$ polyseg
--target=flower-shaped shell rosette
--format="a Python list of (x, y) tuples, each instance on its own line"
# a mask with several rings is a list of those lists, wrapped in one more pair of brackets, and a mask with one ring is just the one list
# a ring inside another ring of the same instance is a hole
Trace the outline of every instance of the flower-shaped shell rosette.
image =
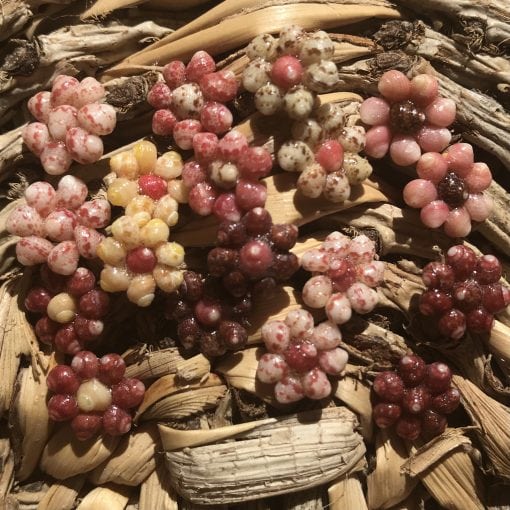
[(105, 238), (98, 247), (97, 254), (105, 264), (100, 281), (101, 287), (108, 292), (126, 291), (129, 300), (142, 307), (149, 306), (154, 299), (156, 286), (167, 292), (174, 292), (182, 282), (182, 271), (177, 269), (184, 261), (184, 249), (179, 244), (169, 241), (170, 227), (176, 225), (178, 218), (178, 204), (187, 201), (187, 194), (180, 180), (183, 165), (181, 156), (175, 152), (167, 152), (158, 158), (155, 145), (146, 141), (136, 143), (133, 149), (118, 154), (111, 159), (110, 166), (113, 173), (107, 178), (108, 184), (107, 198), (112, 204), (125, 208), (125, 214), (114, 221), (111, 227), (112, 237)]
[(35, 182), (26, 189), (24, 195), (26, 203), (15, 208), (8, 217), (6, 227), (10, 233), (21, 237), (16, 246), (17, 261), (26, 266), (48, 263), (50, 269), (61, 275), (71, 275), (77, 269), (80, 256), (89, 259), (95, 258), (97, 247), (104, 237), (97, 229), (105, 227), (110, 221), (110, 205), (107, 200), (98, 198), (86, 201), (88, 190), (86, 184), (74, 176), (68, 175), (61, 178), (56, 190), (47, 182)]
[(489, 195), (483, 192), (491, 185), (492, 177), (489, 167), (483, 162), (474, 162), (473, 148), (470, 144), (458, 143), (451, 146), (442, 154), (435, 152), (426, 153), (421, 156), (416, 167), (419, 178), (409, 182), (404, 189), (403, 194), (406, 204), (414, 208), (421, 208), (420, 216), (423, 223), (430, 228), (437, 228), (443, 226), (445, 233), (451, 237), (465, 237), (470, 233), (473, 221), (481, 222), (486, 220), (491, 214), (493, 203)]
[(278, 165), (285, 171), (300, 173), (296, 186), (304, 196), (317, 199), (321, 195), (329, 201), (339, 203), (344, 202), (350, 195), (352, 185), (360, 184), (372, 174), (372, 167), (367, 160), (359, 155), (365, 144), (365, 129), (355, 124), (359, 118), (359, 104), (350, 102), (344, 105), (332, 103), (323, 105), (314, 112), (312, 117), (294, 122), (291, 135), (296, 139), (282, 143), (277, 153)]
[(164, 80), (156, 83), (148, 93), (147, 100), (156, 110), (152, 120), (152, 129), (155, 134), (165, 136), (173, 136), (176, 145), (181, 149), (188, 150), (192, 148), (194, 135), (204, 132), (218, 134), (226, 133), (232, 125), (233, 117), (225, 103), (232, 100), (237, 95), (238, 85), (234, 72), (226, 70), (215, 71), (216, 65), (213, 58), (206, 51), (199, 51), (192, 56), (190, 62), (186, 65), (181, 61), (173, 61), (164, 66), (162, 73)]
[(352, 239), (338, 232), (332, 232), (325, 240), (320, 248), (308, 250), (301, 258), (301, 266), (315, 275), (306, 282), (302, 294), (304, 303), (311, 308), (324, 308), (330, 321), (336, 324), (344, 324), (352, 317), (352, 311), (362, 314), (370, 313), (378, 303), (379, 299), (375, 288), (383, 282), (384, 270), (384, 263), (375, 259), (376, 255), (374, 242), (364, 235), (357, 236)]
[(313, 317), (306, 310), (298, 309), (288, 313), (284, 321), (270, 321), (262, 327), (262, 337), (269, 353), (262, 354), (257, 369), (257, 377), (262, 383), (275, 384), (274, 393), (277, 401), (284, 404), (298, 401), (306, 396), (311, 399), (321, 399), (331, 395), (332, 387), (327, 374), (339, 376), (347, 364), (348, 356), (347, 352), (339, 347), (342, 338), (340, 331), (337, 326), (329, 321), (314, 327)]
[(43, 343), (54, 346), (58, 350), (67, 354), (74, 354), (83, 349), (86, 343), (100, 338), (104, 328), (103, 320), (109, 309), (109, 298), (107, 293), (96, 287), (96, 278), (88, 268), (80, 267), (70, 276), (63, 276), (53, 272), (47, 266), (43, 265), (40, 272), (40, 283), (31, 288), (26, 297), (24, 302), (26, 310), (35, 314), (42, 314), (35, 324), (35, 332), (38, 339)]
[(70, 421), (70, 425), (78, 440), (85, 440), (102, 432), (112, 436), (123, 435), (130, 431), (132, 423), (132, 411), (142, 403), (145, 392), (145, 386), (139, 379), (125, 378), (126, 365), (121, 356), (115, 353), (103, 355), (99, 360), (93, 352), (81, 351), (74, 356), (70, 365), (57, 365), (48, 373), (47, 386), (54, 395), (48, 400), (48, 413), (51, 420), (58, 422)]
[(400, 71), (392, 70), (383, 74), (378, 83), (378, 88), (382, 97), (370, 97), (361, 104), (360, 113), (362, 122), (372, 127), (367, 131), (365, 153), (374, 158), (382, 158), (389, 152), (391, 158), (397, 165), (406, 166), (416, 163), (422, 152), (440, 152), (446, 148), (451, 140), (451, 134), (448, 128), (455, 120), (456, 108), (454, 101), (440, 96), (438, 90), (438, 80), (433, 76), (421, 73), (410, 80)]
[(84, 78), (81, 82), (72, 76), (60, 75), (54, 80), (51, 92), (45, 91), (35, 94), (28, 102), (28, 108), (38, 122), (28, 124), (23, 130), (22, 136), (25, 143), (32, 152), (39, 157), (44, 170), (50, 175), (60, 175), (68, 171), (73, 159), (82, 164), (92, 163), (100, 159), (103, 154), (103, 143), (100, 137), (111, 133), (116, 126), (116, 111), (111, 105), (104, 103), (105, 91), (104, 86), (92, 77)]
[(192, 210), (203, 217), (212, 213), (221, 221), (239, 221), (244, 212), (256, 207), (263, 207), (266, 201), (267, 191), (265, 185), (258, 180), (270, 174), (273, 164), (271, 155), (265, 147), (248, 147), (248, 141), (244, 135), (236, 130), (232, 130), (219, 140), (214, 133), (198, 133), (193, 139), (194, 159), (185, 164), (182, 173), (182, 180), (186, 189), (189, 189), (188, 201)]
[(477, 257), (472, 249), (463, 245), (458, 245), (450, 247), (446, 254), (445, 263), (431, 262), (424, 267), (422, 277), (427, 289), (420, 297), (419, 307), (422, 314), (436, 318), (439, 331), (443, 336), (458, 342), (464, 335), (466, 331), (473, 333), (489, 333), (494, 325), (494, 314), (504, 311), (510, 303), (510, 288), (500, 282), (503, 270), (501, 263), (495, 256), (490, 254)]

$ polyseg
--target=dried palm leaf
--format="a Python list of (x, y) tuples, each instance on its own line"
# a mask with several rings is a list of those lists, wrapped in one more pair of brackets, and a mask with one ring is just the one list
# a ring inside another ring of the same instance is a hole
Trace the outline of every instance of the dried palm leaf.
[(124, 510), (128, 504), (131, 488), (125, 486), (109, 484), (108, 486), (100, 487), (95, 488), (86, 495), (78, 506), (76, 510)]
[(14, 481), (14, 456), (10, 444), (9, 439), (5, 438), (0, 438), (0, 465), (2, 469), (0, 471), (0, 504), (10, 492), (12, 486)]
[(217, 386), (221, 386), (222, 382), (220, 378), (214, 374), (209, 374), (206, 378), (200, 381), (189, 384), (181, 380), (174, 375), (168, 375), (160, 378), (151, 385), (146, 391), (142, 402), (137, 410), (134, 419), (135, 422), (152, 406), (159, 401), (170, 396), (183, 393), (197, 389)]
[(65, 481), (53, 483), (39, 503), (38, 510), (52, 510), (56, 509), (61, 510), (72, 510), (75, 506), (76, 499), (85, 482), (85, 475), (78, 475)]
[(95, 468), (112, 455), (121, 438), (107, 435), (93, 438), (83, 441), (78, 440), (69, 426), (63, 426), (57, 428), (48, 442), (43, 452), (40, 464), (41, 470), (59, 480), (66, 479), (89, 471)]
[[(160, 425), (160, 431), (173, 486), (179, 494), (195, 503), (206, 504), (227, 504), (311, 488), (350, 472), (364, 455), (365, 449), (361, 436), (355, 432), (357, 421), (355, 415), (345, 408), (327, 408), (276, 420), (255, 422), (205, 431), (180, 431)], [(223, 432), (223, 439), (236, 438), (235, 442), (227, 441), (208, 445), (210, 441), (219, 441)], [(192, 435), (197, 443), (205, 445), (192, 447), (188, 439)], [(216, 465), (214, 470), (204, 470), (212, 461)], [(244, 432), (248, 427), (252, 428), (252, 432)]]
[(161, 377), (170, 374), (175, 374), (187, 381), (201, 379), (209, 373), (210, 369), (210, 362), (202, 355), (198, 355), (186, 360), (180, 355), (177, 348), (169, 348), (160, 350), (147, 352), (142, 355), (138, 355), (136, 359), (129, 359), (127, 362), (126, 377), (134, 377), (142, 380)]
[[(486, 490), (481, 472), (473, 463), (469, 453), (465, 450), (466, 446), (466, 439), (459, 440), (458, 433), (453, 431), (453, 440), (448, 434), (439, 438), (434, 442), (420, 449), (412, 458), (412, 462), (420, 471), (417, 476), (432, 496), (442, 507), (453, 510), (468, 508), (475, 510), (481, 510), (485, 508), (485, 498)], [(433, 454), (429, 456), (428, 449), (433, 448)], [(424, 462), (418, 457), (424, 455)], [(446, 447), (440, 446), (444, 440)], [(439, 459), (441, 452), (445, 454)]]
[(506, 479), (510, 479), (510, 459), (508, 455), (510, 448), (510, 413), (508, 408), (487, 395), (470, 381), (456, 374), (452, 380), (461, 393), (463, 406), (476, 427), (475, 431), (491, 464), (493, 474)]
[(141, 485), (140, 491), (139, 510), (178, 510), (178, 506), (177, 497), (170, 483), (170, 475), (168, 471), (165, 467), (162, 461), (157, 460), (156, 464), (156, 468), (152, 473)]
[[(261, 4), (253, 0), (245, 1), (230, 0), (222, 3), (217, 9), (213, 9), (181, 29), (110, 68), (103, 77), (104, 82), (116, 76), (130, 74), (137, 70), (137, 66), (144, 66), (167, 62), (174, 59), (187, 59), (199, 49), (206, 48), (210, 54), (217, 55), (246, 45), (252, 38), (260, 33), (268, 32), (273, 33), (292, 23), (300, 25), (305, 28), (324, 29), (352, 24), (372, 17), (397, 18), (401, 15), (386, 2), (379, 0), (364, 0), (355, 4), (348, 1), (337, 0), (326, 3), (318, 1), (299, 2), (275, 1), (265, 4)], [(240, 15), (230, 16), (237, 13)]]
[(368, 504), (370, 509), (385, 509), (395, 505), (404, 500), (413, 490), (416, 486), (418, 482), (407, 475), (402, 473), (401, 469), (408, 456), (406, 447), (403, 441), (391, 431), (384, 429), (379, 429), (376, 435), (376, 468), (367, 476)]
[(112, 456), (107, 459), (90, 473), (89, 480), (96, 485), (102, 485), (108, 482), (132, 486), (138, 486), (153, 472), (156, 466), (156, 451), (160, 448), (158, 431), (155, 425), (151, 424), (142, 426), (136, 429), (131, 433), (122, 437), (117, 449)]
[(367, 501), (366, 501), (362, 485), (359, 479), (356, 475), (349, 475), (330, 485), (328, 489), (329, 505), (329, 510), (368, 510)]

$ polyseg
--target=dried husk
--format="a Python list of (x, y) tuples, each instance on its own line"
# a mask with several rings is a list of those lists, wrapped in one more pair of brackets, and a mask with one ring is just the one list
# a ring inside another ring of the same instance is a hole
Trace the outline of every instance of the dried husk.
[[(466, 450), (466, 439), (459, 439), (459, 432), (453, 431), (451, 435), (442, 436), (419, 450), (412, 458), (413, 465), (420, 468), (417, 476), (435, 500), (444, 508), (454, 510), (467, 508), (475, 510), (481, 510), (485, 508), (485, 498), (486, 490), (481, 472), (474, 464), (469, 454)], [(434, 451), (431, 456), (428, 452), (430, 447)], [(424, 460), (420, 459), (419, 456), (424, 456)], [(445, 446), (440, 445), (444, 442)]]
[(319, 2), (288, 2), (261, 4), (254, 1), (242, 2), (232, 0), (226, 3), (230, 9), (229, 14), (234, 14), (244, 7), (246, 11), (236, 16), (231, 16), (220, 19), (217, 12), (210, 11), (193, 24), (188, 24), (184, 29), (178, 30), (166, 38), (125, 59), (121, 62), (107, 70), (103, 77), (104, 82), (116, 76), (136, 73), (140, 66), (152, 65), (156, 62), (165, 63), (174, 59), (188, 59), (198, 50), (205, 47), (212, 56), (227, 52), (245, 45), (257, 34), (267, 32), (273, 33), (292, 23), (297, 24), (306, 29), (324, 29), (352, 24), (372, 17), (389, 18), (397, 18), (401, 15), (387, 3), (380, 1), (348, 2), (338, 1), (325, 3)]
[(371, 393), (370, 387), (366, 383), (350, 376), (346, 375), (338, 379), (334, 395), (339, 399), (357, 415), (360, 421), (361, 429), (361, 433), (366, 441), (371, 442), (373, 438), (374, 427), (372, 417), (372, 405), (370, 397)]
[(11, 448), (9, 439), (5, 438), (0, 438), (0, 465), (2, 469), (0, 471), (0, 503), (4, 500), (9, 493), (14, 482), (14, 455)]
[[(260, 425), (251, 432), (236, 434), (239, 426), (225, 427), (238, 440), (168, 451), (173, 446), (176, 436), (193, 432), (205, 434), (218, 434), (222, 429), (207, 431), (171, 431), (171, 438), (165, 437), (168, 428), (160, 426), (163, 444), (166, 451), (167, 467), (171, 474), (171, 482), (179, 494), (195, 503), (204, 504), (227, 504), (307, 489), (327, 482), (349, 472), (364, 455), (365, 449), (361, 436), (355, 432), (357, 421), (355, 415), (345, 408), (331, 408), (302, 413), (286, 418), (280, 418), (274, 423), (263, 425), (265, 421), (251, 423), (255, 426)], [(213, 471), (205, 468), (212, 462), (216, 465)]]
[(27, 368), (21, 368), (16, 386), (16, 395), (14, 403), (11, 409), (9, 420), (15, 440), (14, 444), (18, 460), (17, 471), (17, 478), (22, 481), (29, 477), (38, 464), (39, 458), (48, 439), (52, 426), (49, 419), (46, 401), (48, 393), (48, 389), (46, 383), (45, 374), (38, 365)]
[(159, 442), (159, 435), (156, 425), (152, 424), (147, 424), (139, 427), (129, 434), (122, 437), (113, 455), (106, 460), (92, 471), (89, 476), (89, 480), (96, 485), (102, 485), (108, 482), (132, 486), (138, 486), (153, 472), (156, 466), (156, 453), (160, 447)]
[(139, 510), (178, 510), (178, 504), (177, 497), (170, 483), (170, 474), (166, 468), (162, 460), (157, 459), (156, 464), (156, 468), (141, 485), (140, 489)]
[(384, 24), (374, 36), (375, 40), (387, 50), (401, 49), (412, 55), (418, 55), (428, 60), (450, 78), (468, 88), (479, 88), (481, 81), (486, 87), (488, 82), (495, 88), (500, 84), (510, 84), (510, 62), (502, 56), (488, 54), (482, 50), (477, 52), (469, 51), (465, 44), (457, 38), (455, 40), (433, 29), (420, 20), (408, 21), (394, 20)]
[(198, 380), (206, 376), (210, 370), (210, 363), (204, 356), (200, 354), (186, 360), (180, 355), (177, 348), (170, 348), (154, 351), (149, 351), (144, 354), (136, 356), (136, 361), (133, 356), (127, 361), (126, 377), (132, 377), (144, 380), (154, 378), (158, 378), (170, 374), (174, 374), (186, 381)]
[(329, 510), (368, 510), (367, 501), (366, 501), (362, 485), (359, 479), (356, 475), (350, 475), (343, 478), (329, 486), (328, 490), (329, 506)]
[(141, 421), (154, 420), (169, 420), (173, 419), (178, 420), (194, 415), (215, 407), (221, 398), (223, 398), (227, 390), (226, 385), (215, 385), (192, 389), (164, 397), (147, 409), (141, 417)]
[(31, 3), (19, 0), (11, 0), (2, 5), (2, 15), (0, 19), (0, 41), (6, 40), (14, 34), (22, 29), (27, 22), (29, 21), (33, 14), (30, 8), (30, 4)]
[(75, 502), (85, 482), (85, 475), (78, 475), (65, 481), (53, 483), (40, 501), (38, 506), (38, 510), (53, 510), (58, 508), (60, 510), (72, 510), (75, 506)]
[[(216, 374), (209, 374), (207, 377), (197, 382), (189, 384), (183, 381), (174, 375), (168, 375), (160, 378), (151, 385), (146, 391), (142, 402), (136, 412), (134, 419), (135, 423), (139, 419), (149, 419), (143, 414), (151, 411), (151, 407), (163, 400), (173, 397), (173, 403), (179, 411), (180, 398), (184, 401), (188, 400), (188, 396), (197, 396), (195, 389), (217, 388), (221, 386), (226, 389), (223, 385), (222, 381)], [(160, 418), (160, 416), (154, 416), (154, 413), (150, 413), (152, 418)]]
[(120, 485), (109, 484), (108, 486), (100, 487), (95, 488), (86, 495), (78, 506), (76, 510), (124, 510), (128, 504), (131, 488)]
[(99, 465), (113, 454), (121, 438), (107, 435), (93, 438), (83, 441), (78, 440), (69, 426), (63, 426), (56, 429), (44, 448), (40, 464), (41, 470), (57, 479), (62, 480), (90, 471)]
[(395, 505), (404, 500), (413, 490), (416, 486), (418, 482), (400, 471), (408, 456), (406, 447), (402, 439), (397, 436), (394, 432), (386, 429), (379, 429), (376, 434), (376, 468), (367, 476), (368, 506), (371, 509), (385, 509)]
[(323, 510), (324, 506), (323, 500), (323, 496), (325, 492), (324, 487), (319, 486), (303, 491), (295, 492), (283, 495), (281, 498), (281, 506), (287, 510)]
[(469, 415), (475, 426), (475, 432), (491, 465), (490, 471), (501, 478), (510, 479), (510, 459), (508, 455), (510, 448), (510, 413), (507, 407), (487, 395), (469, 380), (455, 374), (453, 378), (454, 383), (461, 393), (463, 407)]

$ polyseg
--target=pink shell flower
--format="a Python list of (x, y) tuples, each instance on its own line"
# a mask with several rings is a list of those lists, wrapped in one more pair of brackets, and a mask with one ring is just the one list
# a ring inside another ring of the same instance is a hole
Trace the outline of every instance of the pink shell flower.
[(400, 71), (392, 70), (383, 74), (378, 83), (378, 89), (383, 97), (370, 97), (363, 102), (360, 108), (360, 114), (362, 122), (372, 127), (367, 131), (365, 150), (367, 155), (378, 159), (384, 157), (389, 151), (391, 159), (399, 166), (408, 166), (417, 162), (422, 152), (440, 152), (446, 148), (452, 139), (448, 127), (455, 121), (456, 107), (453, 100), (439, 96), (437, 79), (433, 76), (425, 74), (417, 75), (411, 81)]
[(491, 215), (493, 203), (490, 197), (483, 193), (489, 186), (492, 180), (491, 170), (484, 162), (474, 162), (474, 158), (472, 146), (466, 143), (458, 143), (453, 145), (444, 153), (428, 152), (421, 156), (416, 167), (419, 178), (411, 181), (406, 185), (403, 191), (404, 201), (411, 207), (421, 209), (421, 220), (428, 228), (437, 228), (443, 226), (446, 234), (451, 237), (465, 237), (471, 232), (472, 221), (483, 222)]
[(269, 321), (261, 329), (263, 340), (269, 352), (262, 355), (257, 368), (257, 377), (262, 383), (275, 384), (274, 392), (276, 400), (281, 403), (292, 403), (307, 397), (315, 400), (325, 398), (331, 394), (332, 388), (327, 375), (341, 375), (347, 363), (348, 354), (345, 350), (339, 347), (342, 339), (341, 333), (337, 325), (329, 321), (324, 322), (315, 327), (313, 318), (307, 310), (297, 309), (288, 313), (284, 321)]

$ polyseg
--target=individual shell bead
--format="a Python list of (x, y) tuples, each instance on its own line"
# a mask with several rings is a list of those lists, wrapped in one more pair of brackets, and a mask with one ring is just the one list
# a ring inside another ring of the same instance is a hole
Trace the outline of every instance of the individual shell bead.
[(308, 118), (316, 104), (316, 95), (331, 90), (339, 80), (336, 64), (331, 60), (334, 54), (334, 44), (327, 33), (323, 31), (305, 33), (301, 27), (291, 25), (282, 29), (277, 40), (267, 33), (257, 36), (247, 45), (246, 54), (250, 60), (243, 71), (242, 82), (244, 89), (254, 94), (254, 104), (258, 111), (264, 115), (272, 115), (280, 110), (285, 111), (290, 118), (299, 120)]
[(423, 315), (434, 317), (437, 321), (439, 332), (445, 337), (454, 341), (460, 341), (466, 332), (477, 333), (490, 333), (494, 323), (494, 315), (505, 310), (510, 303), (510, 289), (500, 282), (502, 271), (502, 265), (494, 255), (483, 255), (478, 258), (472, 249), (464, 245), (454, 245), (447, 251), (445, 262), (431, 262), (424, 267), (422, 277), (427, 289), (420, 297), (419, 306), (420, 311)]
[(103, 143), (100, 137), (112, 133), (116, 124), (116, 110), (105, 102), (105, 89), (95, 78), (87, 77), (80, 82), (72, 76), (60, 75), (53, 80), (52, 92), (39, 92), (28, 101), (28, 109), (38, 121), (25, 126), (22, 133), (23, 141), (32, 152), (38, 156), (45, 171), (51, 175), (60, 175), (67, 172), (73, 160), (82, 164), (90, 164), (100, 159), (103, 154)]
[(472, 222), (483, 222), (491, 215), (493, 204), (492, 199), (484, 192), (492, 182), (492, 175), (488, 166), (481, 162), (474, 162), (473, 147), (468, 143), (457, 143), (450, 146), (444, 153), (432, 152), (425, 153), (419, 158), (416, 168), (419, 178), (411, 181), (404, 187), (403, 196), (406, 203), (411, 207), (421, 209), (420, 214), (421, 220), (428, 228), (438, 228), (442, 226), (446, 234), (451, 237), (465, 237), (471, 232)]
[(75, 353), (70, 365), (57, 365), (47, 374), (47, 387), (53, 394), (48, 403), (49, 417), (54, 421), (70, 421), (70, 426), (78, 440), (85, 440), (102, 433), (115, 436), (123, 435), (131, 430), (132, 414), (141, 403), (145, 393), (145, 387), (142, 381), (132, 378), (125, 378), (126, 367), (123, 359), (117, 354), (108, 354), (98, 359), (96, 355), (89, 351), (81, 350)]
[(369, 156), (378, 159), (383, 157), (389, 152), (391, 158), (397, 165), (406, 166), (415, 164), (419, 159), (422, 152), (441, 152), (450, 144), (451, 134), (448, 128), (455, 120), (456, 110), (455, 101), (439, 96), (437, 77), (426, 74), (420, 74), (409, 80), (405, 74), (395, 69), (383, 73), (377, 86), (382, 97), (370, 97), (363, 102), (360, 109), (361, 122), (370, 127), (366, 135), (365, 153)]
[(104, 329), (104, 319), (109, 309), (109, 296), (96, 285), (96, 277), (89, 269), (82, 267), (77, 268), (70, 276), (63, 276), (53, 272), (48, 266), (43, 265), (36, 283), (28, 292), (24, 301), (24, 306), (27, 311), (39, 317), (35, 325), (35, 334), (41, 342), (52, 345), (58, 350), (67, 354), (73, 354), (83, 349), (86, 343), (100, 339)]
[(78, 266), (80, 256), (89, 259), (96, 258), (96, 249), (104, 237), (98, 230), (107, 226), (110, 222), (111, 210), (107, 200), (98, 198), (86, 201), (88, 190), (84, 182), (70, 174), (61, 178), (56, 190), (47, 182), (35, 182), (26, 189), (24, 195), (26, 203), (15, 208), (7, 218), (6, 227), (10, 234), (21, 237), (16, 246), (16, 253), (19, 263), (30, 266), (47, 262), (52, 270), (63, 275), (71, 275)]
[(206, 51), (198, 51), (191, 58), (187, 65), (180, 61), (173, 61), (164, 66), (162, 74), (164, 81), (159, 81), (152, 87), (147, 96), (147, 101), (155, 110), (152, 121), (152, 130), (156, 135), (167, 136), (173, 136), (175, 142), (178, 147), (185, 150), (191, 149), (193, 136), (202, 132), (220, 134), (227, 132), (232, 125), (233, 117), (226, 104), (236, 97), (238, 86), (234, 72), (227, 70), (216, 71), (216, 65), (213, 58)]
[(150, 306), (155, 296), (156, 287), (171, 293), (182, 283), (182, 273), (180, 269), (184, 259), (184, 249), (177, 243), (169, 241), (171, 227), (177, 223), (179, 203), (188, 200), (181, 178), (184, 166), (181, 155), (174, 151), (169, 151), (158, 157), (156, 147), (153, 143), (147, 141), (137, 142), (131, 150), (122, 152), (112, 157), (110, 161), (111, 174), (106, 180), (108, 184), (107, 196), (112, 205), (123, 207), (126, 214), (117, 219), (111, 226), (112, 237), (105, 238), (98, 247), (97, 254), (105, 265), (100, 278), (101, 288), (108, 292), (126, 291), (129, 300), (142, 307)]
[(343, 324), (350, 319), (353, 311), (357, 313), (364, 314), (371, 312), (378, 303), (379, 299), (375, 288), (382, 283), (384, 275), (384, 262), (376, 260), (375, 243), (364, 235), (357, 236), (352, 239), (338, 232), (334, 232), (327, 236), (321, 247), (312, 249), (304, 253), (301, 259), (301, 266), (314, 274), (304, 285), (302, 295), (304, 303), (311, 308), (324, 308), (330, 321), (336, 324)]
[(452, 374), (450, 369), (446, 364), (439, 362), (426, 365), (423, 359), (413, 354), (408, 354), (399, 360), (398, 371), (390, 371), (380, 372), (375, 378), (373, 384), (373, 391), (375, 395), (373, 411), (374, 421), (379, 428), (385, 428), (394, 427), (397, 435), (407, 440), (416, 440), (421, 436), (427, 441), (443, 433), (447, 425), (446, 415), (455, 411), (460, 403), (460, 394), (458, 390), (451, 386)]
[(346, 351), (340, 347), (342, 338), (339, 328), (331, 322), (324, 322), (315, 327), (313, 319), (310, 313), (302, 309), (298, 309), (288, 313), (284, 321), (268, 321), (262, 328), (262, 338), (269, 353), (262, 354), (257, 369), (257, 377), (262, 383), (275, 384), (274, 394), (277, 401), (284, 404), (294, 402), (306, 397), (316, 400), (326, 398), (331, 394), (332, 388), (328, 375), (337, 376), (341, 375), (347, 363), (348, 355)]

